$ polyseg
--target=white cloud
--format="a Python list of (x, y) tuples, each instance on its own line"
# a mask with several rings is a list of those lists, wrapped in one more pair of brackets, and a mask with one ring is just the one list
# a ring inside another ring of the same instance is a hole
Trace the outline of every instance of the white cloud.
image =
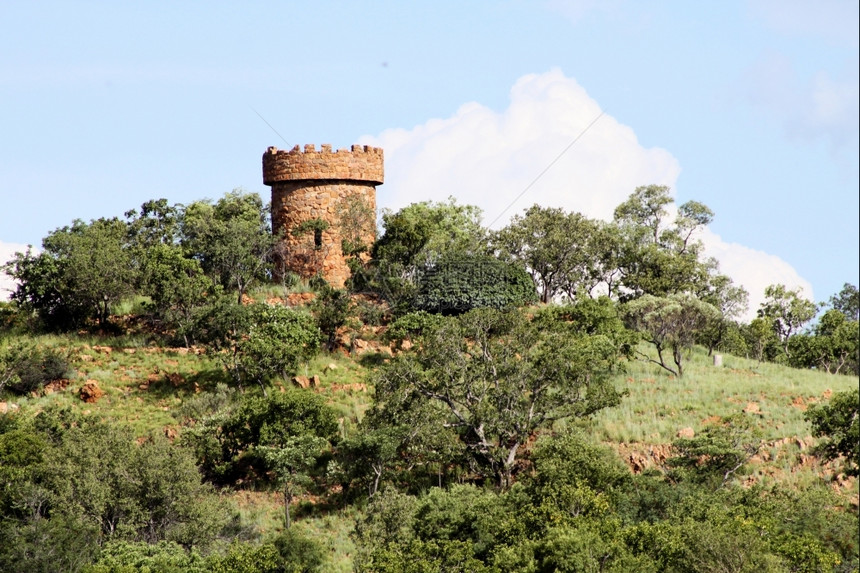
[[(16, 252), (26, 252), (27, 245), (12, 243), (7, 243), (0, 241), (0, 265), (4, 264), (12, 258)], [(0, 271), (0, 301), (8, 300), (16, 285), (12, 278)]]
[(512, 215), (535, 203), (574, 210), (605, 219), (611, 218), (613, 209), (639, 185), (652, 183), (672, 186), (680, 173), (678, 162), (669, 152), (658, 148), (645, 149), (638, 142), (633, 130), (607, 115), (602, 116), (522, 197), (516, 199), (541, 173), (601, 112), (598, 105), (577, 82), (556, 69), (546, 73), (528, 75), (519, 79), (511, 90), (509, 107), (500, 114), (477, 103), (464, 104), (451, 118), (430, 120), (409, 130), (390, 129), (375, 137), (364, 137), (360, 142), (384, 147), (386, 162), (386, 182), (377, 195), (380, 205), (395, 209), (416, 201), (445, 199), (453, 195), (461, 202), (482, 206), (487, 224), (497, 218), (507, 206), (516, 201), (493, 227), (501, 225)]
[[(461, 203), (478, 205), (484, 212), (484, 223), (499, 228), (513, 215), (536, 203), (580, 212), (590, 217), (611, 220), (613, 210), (638, 186), (652, 183), (674, 187), (681, 170), (677, 160), (666, 149), (641, 147), (633, 130), (609, 115), (602, 116), (521, 198), (517, 198), (580, 133), (601, 113), (599, 106), (576, 81), (556, 69), (542, 74), (530, 74), (519, 79), (512, 88), (508, 108), (498, 113), (478, 103), (465, 103), (450, 118), (432, 119), (411, 129), (389, 129), (376, 136), (364, 136), (360, 142), (385, 148), (386, 183), (378, 190), (378, 205), (396, 210), (411, 203), (425, 200), (442, 201), (453, 195)], [(749, 291), (753, 314), (767, 285), (778, 282), (794, 287), (801, 286), (812, 296), (811, 286), (789, 265), (778, 257), (725, 241), (707, 230), (703, 236), (710, 254), (720, 261), (721, 269)], [(513, 207), (499, 217), (505, 208), (515, 200)]]

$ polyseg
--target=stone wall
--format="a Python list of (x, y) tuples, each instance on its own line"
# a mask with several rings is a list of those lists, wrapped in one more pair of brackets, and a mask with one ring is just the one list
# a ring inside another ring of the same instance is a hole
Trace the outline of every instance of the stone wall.
[[(271, 146), (263, 156), (263, 179), (272, 189), (271, 207), (273, 231), (284, 235), (281, 244), (281, 259), (286, 268), (306, 278), (319, 273), (333, 286), (341, 288), (350, 274), (341, 249), (342, 232), (341, 215), (350, 200), (360, 200), (375, 213), (375, 186), (383, 182), (383, 154), (380, 148), (354, 145), (351, 151), (345, 150), (331, 151), (331, 146), (323, 145), (321, 151), (316, 151), (313, 145), (306, 145), (303, 152), (297, 146), (287, 153)], [(303, 223), (315, 219), (326, 221), (329, 227), (318, 238), (310, 231), (296, 237), (292, 231)], [(375, 218), (361, 233), (362, 240), (369, 245), (375, 240)]]

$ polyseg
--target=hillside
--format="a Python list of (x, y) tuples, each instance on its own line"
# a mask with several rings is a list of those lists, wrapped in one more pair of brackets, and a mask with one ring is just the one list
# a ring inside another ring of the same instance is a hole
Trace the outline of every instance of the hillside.
[[(704, 349), (696, 346), (687, 358), (685, 375), (678, 379), (653, 365), (629, 359), (611, 383), (626, 394), (617, 406), (602, 410), (590, 419), (568, 424), (581, 428), (596, 441), (610, 446), (633, 474), (665, 469), (675, 438), (691, 438), (733, 416), (745, 417), (762, 445), (751, 459), (749, 469), (731, 482), (747, 488), (754, 484), (802, 489), (823, 482), (856, 513), (858, 506), (858, 480), (840, 474), (836, 462), (824, 462), (815, 454), (816, 441), (803, 415), (809, 405), (826, 402), (832, 394), (857, 388), (857, 378), (796, 369), (724, 354), (722, 367), (716, 367)], [(103, 337), (86, 333), (32, 337), (37, 346), (55, 348), (70, 357), (70, 377), (50, 383), (42, 391), (15, 398), (8, 395), (0, 405), (2, 414), (29, 417), (52, 407), (68, 407), (86, 417), (96, 418), (112, 425), (128, 425), (140, 439), (156, 433), (178, 443), (193, 420), (232, 391), (219, 361), (201, 348), (159, 347), (146, 332)], [(342, 437), (354, 436), (364, 413), (371, 404), (374, 390), (372, 372), (398, 352), (382, 339), (385, 328), (356, 324), (339, 332), (337, 350), (322, 353), (300, 367), (298, 379), (277, 381), (269, 391), (282, 392), (289, 386), (307, 386), (301, 391), (320, 395), (336, 411)], [(296, 527), (320, 543), (329, 555), (331, 570), (351, 571), (351, 557), (357, 548), (350, 536), (355, 519), (361, 514), (360, 506), (332, 504), (323, 491), (301, 497), (296, 509)], [(282, 501), (278, 492), (250, 484), (223, 489), (221, 493), (238, 511), (245, 523), (264, 538), (282, 530)], [(293, 304), (305, 304), (310, 297), (296, 296), (289, 299)], [(5, 340), (6, 345), (30, 338), (20, 335)], [(133, 316), (113, 320), (133, 325)], [(259, 394), (259, 388), (248, 388), (246, 393)], [(567, 424), (561, 423), (555, 429), (561, 431)]]

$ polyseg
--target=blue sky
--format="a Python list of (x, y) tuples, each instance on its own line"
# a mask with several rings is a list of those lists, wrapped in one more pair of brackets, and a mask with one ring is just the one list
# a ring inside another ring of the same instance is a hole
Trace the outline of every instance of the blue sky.
[(644, 2), (619, 0), (430, 2), (52, 2), (2, 3), (0, 20), (0, 257), (74, 220), (119, 215), (153, 197), (180, 203), (220, 195), (238, 186), (269, 196), (261, 180), (260, 156), (269, 145), (372, 143), (386, 148), (386, 184), (378, 190), (378, 205), (395, 209), (416, 200), (454, 198), (481, 206), (488, 224), (602, 111), (599, 121), (494, 224), (536, 203), (559, 206), (604, 219), (638, 184), (670, 184), (678, 202), (694, 199), (711, 206), (717, 217), (702, 238), (727, 272), (749, 289), (754, 308), (765, 285), (775, 281), (802, 287), (819, 302), (848, 282), (859, 283), (860, 235), (858, 196), (858, 9), (856, 1), (741, 0)]

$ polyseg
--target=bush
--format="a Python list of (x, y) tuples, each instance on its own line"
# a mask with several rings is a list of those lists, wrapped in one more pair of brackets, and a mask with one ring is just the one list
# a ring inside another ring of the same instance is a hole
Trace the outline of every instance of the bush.
[(41, 348), (28, 344), (18, 344), (10, 347), (0, 353), (0, 391), (5, 387), (18, 394), (25, 394), (39, 390), (50, 382), (64, 377), (69, 371), (68, 357), (56, 349), (50, 348)]
[(446, 256), (437, 262), (425, 266), (421, 269), (418, 289), (414, 304), (415, 309), (436, 313), (451, 314), (460, 314), (476, 308), (490, 307), (498, 309), (510, 306), (520, 306), (538, 301), (533, 280), (524, 269), (514, 264), (500, 261), (492, 256), (455, 254)]

